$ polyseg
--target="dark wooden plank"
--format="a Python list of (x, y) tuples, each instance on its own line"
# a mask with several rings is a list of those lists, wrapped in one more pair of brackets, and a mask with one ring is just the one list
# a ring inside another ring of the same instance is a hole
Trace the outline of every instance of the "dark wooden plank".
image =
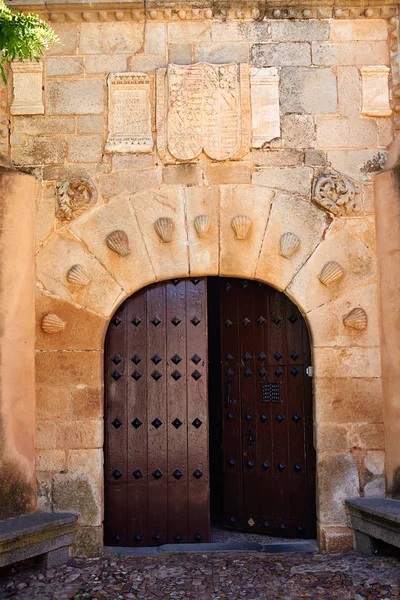
[[(147, 296), (147, 327), (148, 331), (147, 340), (148, 347), (147, 358), (148, 375), (147, 380), (148, 448), (148, 471), (147, 475), (148, 485), (148, 540), (156, 544), (166, 543), (168, 536), (168, 474), (167, 451), (167, 426), (166, 393), (167, 380), (166, 357), (166, 287), (162, 284), (148, 287)], [(163, 363), (157, 364), (151, 359), (158, 355), (163, 359)], [(145, 447), (142, 452), (146, 452)]]
[(127, 442), (128, 464), (128, 528), (130, 545), (139, 545), (146, 546), (150, 544), (147, 535), (147, 470), (147, 442), (147, 380), (148, 374), (146, 301), (146, 290), (141, 290), (126, 301), (127, 330), (126, 343), (126, 353), (129, 370), (127, 381), (127, 411), (128, 431)]
[(127, 465), (126, 447), (128, 427), (126, 400), (126, 388), (129, 375), (129, 360), (126, 353), (126, 334), (127, 330), (126, 315), (126, 306), (122, 305), (116, 312), (110, 324), (105, 345), (105, 494), (105, 543), (109, 545), (129, 545), (127, 519), (127, 485), (129, 477)]
[(166, 356), (164, 361), (167, 380), (167, 397), (166, 402), (167, 412), (168, 454), (168, 543), (188, 542), (188, 481), (189, 477), (187, 459), (187, 404), (186, 381), (187, 377), (186, 368), (186, 282), (182, 280), (178, 283), (166, 283), (166, 321), (167, 343)]
[(186, 351), (187, 377), (187, 425), (188, 447), (188, 500), (189, 512), (188, 541), (192, 543), (210, 541), (209, 478), (208, 433), (208, 393), (207, 332), (207, 279), (202, 279), (186, 280), (186, 324), (187, 330)]

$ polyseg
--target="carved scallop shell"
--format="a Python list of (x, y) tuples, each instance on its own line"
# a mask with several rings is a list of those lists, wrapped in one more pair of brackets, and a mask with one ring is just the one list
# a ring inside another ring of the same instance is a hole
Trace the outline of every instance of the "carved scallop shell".
[(126, 233), (122, 230), (115, 230), (107, 236), (106, 241), (107, 245), (112, 251), (116, 252), (119, 256), (123, 257), (127, 256), (130, 252), (128, 237)]
[(42, 329), (45, 333), (52, 334), (61, 332), (65, 329), (66, 323), (54, 313), (47, 313), (43, 318), (41, 324)]
[(354, 308), (352, 311), (343, 317), (343, 322), (346, 327), (349, 327), (360, 331), (366, 329), (368, 322), (368, 318), (367, 314), (363, 308)]
[(167, 217), (161, 217), (155, 221), (154, 226), (156, 232), (160, 238), (164, 243), (168, 243), (172, 241), (175, 228), (174, 222), (171, 218)]
[(340, 279), (344, 276), (344, 272), (341, 266), (335, 261), (327, 262), (318, 276), (319, 280), (326, 286), (329, 287)]
[(292, 233), (288, 232), (281, 236), (280, 241), (280, 255), (286, 258), (289, 258), (299, 250), (300, 246), (300, 240), (298, 236)]
[(198, 215), (194, 220), (194, 226), (196, 230), (197, 234), (199, 238), (206, 238), (208, 234), (210, 228), (211, 222), (210, 217), (206, 215)]
[(242, 215), (238, 215), (231, 220), (231, 225), (235, 233), (236, 239), (241, 240), (246, 239), (250, 232), (252, 226), (252, 222), (250, 218)]
[(66, 276), (68, 281), (73, 284), (81, 286), (85, 286), (90, 283), (91, 279), (87, 274), (81, 264), (74, 264), (68, 271)]

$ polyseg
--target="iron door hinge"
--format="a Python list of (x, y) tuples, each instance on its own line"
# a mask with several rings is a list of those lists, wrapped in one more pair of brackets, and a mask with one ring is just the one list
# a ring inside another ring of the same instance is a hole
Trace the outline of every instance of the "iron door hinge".
[(306, 373), (309, 377), (313, 377), (314, 375), (314, 371), (313, 366), (310, 366), (306, 367)]

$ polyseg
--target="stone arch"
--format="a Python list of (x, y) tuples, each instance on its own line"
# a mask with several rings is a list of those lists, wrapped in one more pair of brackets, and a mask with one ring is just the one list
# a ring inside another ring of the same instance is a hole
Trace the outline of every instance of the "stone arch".
[[(102, 412), (103, 344), (108, 322), (118, 305), (131, 294), (154, 281), (193, 276), (221, 275), (260, 280), (286, 293), (298, 306), (308, 321), (314, 364), (315, 445), (317, 452), (317, 509), (321, 548), (334, 548), (337, 541), (343, 548), (351, 543), (343, 502), (344, 497), (357, 496), (368, 483), (365, 473), (365, 460), (379, 460), (383, 445), (378, 327), (377, 320), (373, 217), (332, 219), (309, 201), (265, 186), (233, 184), (206, 187), (165, 185), (133, 195), (121, 195), (106, 204), (100, 204), (52, 234), (37, 252), (37, 372), (38, 394), (37, 468), (41, 506), (79, 510), (81, 527), (78, 545), (81, 553), (95, 552), (102, 542)], [(111, 232), (123, 230), (127, 236), (130, 253), (123, 257), (107, 247), (106, 238)], [(368, 326), (362, 330), (344, 326), (343, 317), (359, 306), (367, 311)], [(317, 278), (325, 264), (336, 261), (345, 274), (328, 287)], [(299, 250), (287, 259), (280, 254), (280, 237), (289, 231), (300, 238)], [(161, 217), (171, 218), (175, 226), (171, 242), (164, 243), (155, 231), (154, 222)], [(41, 329), (42, 318), (53, 312), (66, 324), (63, 329), (50, 335)], [(251, 220), (251, 227), (245, 239), (236, 239), (231, 219), (241, 215)], [(87, 285), (77, 285), (67, 280), (66, 273), (75, 264), (80, 264), (90, 280)], [(193, 220), (200, 215), (210, 216), (210, 228), (205, 238), (198, 237)]]

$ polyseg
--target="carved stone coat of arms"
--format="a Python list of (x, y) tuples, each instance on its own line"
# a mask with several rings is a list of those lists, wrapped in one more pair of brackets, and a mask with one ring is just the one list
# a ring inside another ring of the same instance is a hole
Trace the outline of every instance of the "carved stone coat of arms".
[(159, 155), (164, 159), (192, 160), (203, 152), (215, 160), (224, 160), (232, 158), (239, 158), (245, 146), (249, 145), (249, 92), (247, 65), (198, 63), (190, 66), (169, 65), (167, 69), (160, 69), (157, 73), (157, 134)]

